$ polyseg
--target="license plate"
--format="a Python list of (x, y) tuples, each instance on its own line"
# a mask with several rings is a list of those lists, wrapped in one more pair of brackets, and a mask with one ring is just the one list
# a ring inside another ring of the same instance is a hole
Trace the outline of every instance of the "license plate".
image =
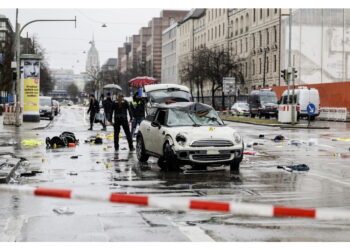
[(217, 150), (207, 150), (207, 154), (213, 155), (214, 154), (219, 154), (219, 151)]

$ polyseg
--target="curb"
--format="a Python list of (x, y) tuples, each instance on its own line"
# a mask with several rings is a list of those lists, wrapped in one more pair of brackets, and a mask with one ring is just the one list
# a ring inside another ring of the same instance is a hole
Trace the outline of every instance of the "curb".
[(31, 129), (32, 130), (40, 130), (48, 128), (52, 123), (53, 123), (54, 119), (52, 120), (46, 125), (42, 127), (39, 127)]
[(33, 196), (45, 197), (49, 197), (96, 202), (102, 202), (126, 204), (165, 209), (175, 211), (205, 211), (225, 213), (242, 216), (275, 217), (285, 217), (306, 218), (320, 220), (345, 220), (350, 221), (350, 210), (342, 209), (322, 208), (318, 209), (314, 208), (304, 208), (277, 206), (265, 204), (258, 204), (234, 202), (211, 201), (201, 200), (193, 200), (189, 198), (181, 198), (149, 196), (120, 193), (108, 193), (75, 191), (66, 189), (36, 188), (36, 187), (16, 185), (0, 185), (0, 192)]
[(298, 125), (296, 126), (289, 125), (285, 125), (281, 124), (282, 125), (276, 124), (263, 124), (251, 122), (243, 121), (235, 121), (227, 119), (222, 119), (223, 121), (232, 122), (243, 123), (253, 125), (263, 126), (274, 127), (278, 127), (284, 129), (282, 128), (293, 129), (330, 129), (330, 127), (310, 126), (310, 127)]

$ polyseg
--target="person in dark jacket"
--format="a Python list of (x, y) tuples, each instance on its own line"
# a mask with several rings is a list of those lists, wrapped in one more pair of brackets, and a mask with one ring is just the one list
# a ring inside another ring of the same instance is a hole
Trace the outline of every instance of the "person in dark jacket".
[(130, 151), (134, 151), (134, 148), (132, 143), (132, 139), (128, 122), (127, 112), (129, 112), (130, 118), (131, 121), (132, 117), (132, 113), (129, 106), (128, 101), (124, 100), (124, 96), (120, 94), (117, 98), (117, 102), (113, 103), (112, 109), (114, 113), (114, 146), (116, 151), (119, 150), (119, 140), (120, 126), (122, 126), (128, 142)]
[(105, 115), (105, 119), (109, 122), (112, 123), (113, 109), (112, 111), (113, 107), (113, 102), (111, 98), (111, 94), (109, 93), (107, 93), (106, 98), (103, 102), (103, 107)]
[(89, 114), (90, 112), (90, 128), (87, 130), (92, 130), (93, 128), (93, 122), (94, 124), (96, 114), (99, 113), (100, 107), (99, 109), (99, 104), (94, 95), (95, 94), (90, 94), (90, 103), (89, 108), (87, 112)]
[(141, 125), (139, 124), (144, 120), (145, 116), (145, 104), (141, 97), (137, 94), (139, 93), (135, 93), (133, 97), (133, 101), (131, 107), (131, 108), (133, 115), (132, 126), (132, 130), (131, 134), (133, 138), (135, 136), (135, 132), (137, 125)]

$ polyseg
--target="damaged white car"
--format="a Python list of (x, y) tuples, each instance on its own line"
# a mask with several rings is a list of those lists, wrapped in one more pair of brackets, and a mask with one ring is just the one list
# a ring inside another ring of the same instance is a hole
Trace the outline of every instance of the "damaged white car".
[(137, 144), (136, 149), (139, 162), (146, 162), (150, 156), (159, 158), (158, 163), (160, 167), (165, 169), (176, 170), (182, 165), (190, 165), (194, 167), (230, 165), (230, 170), (238, 170), (243, 157), (243, 142), (241, 136), (232, 128), (225, 125), (216, 112), (211, 106), (199, 103), (187, 102), (177, 103), (162, 104), (149, 110), (148, 117), (141, 123), (137, 137)]

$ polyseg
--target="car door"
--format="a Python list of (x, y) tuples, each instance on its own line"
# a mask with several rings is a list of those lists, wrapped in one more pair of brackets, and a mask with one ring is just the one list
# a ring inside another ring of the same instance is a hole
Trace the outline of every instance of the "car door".
[(166, 125), (168, 109), (160, 109), (157, 114), (155, 120), (156, 122), (160, 124), (160, 127), (152, 127), (151, 130), (152, 142), (155, 154), (162, 155), (163, 153), (163, 147), (166, 135), (166, 133), (167, 125)]
[(152, 138), (150, 134), (152, 126), (151, 125), (151, 124), (155, 118), (155, 116), (157, 109), (155, 108), (150, 108), (148, 113), (144, 121), (143, 120), (140, 126), (142, 127), (142, 134), (144, 142), (145, 148), (146, 150), (154, 152), (151, 149), (152, 145), (151, 138)]

